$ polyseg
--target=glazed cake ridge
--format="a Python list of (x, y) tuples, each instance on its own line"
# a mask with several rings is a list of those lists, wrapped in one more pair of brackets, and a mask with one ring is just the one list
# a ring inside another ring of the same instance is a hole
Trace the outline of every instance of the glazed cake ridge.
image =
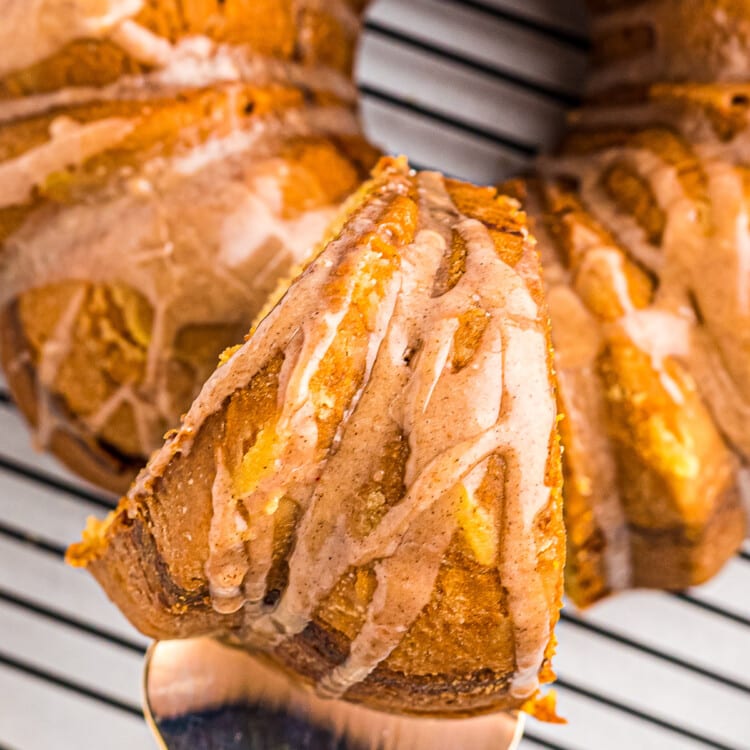
[[(239, 0), (211, 0), (207, 3), (190, 0), (180, 3), (167, 0), (157, 3), (146, 0), (107, 0), (96, 5), (56, 0), (3, 0), (4, 34), (2, 39), (5, 52), (0, 70), (0, 91), (5, 99), (34, 94), (61, 87), (55, 68), (62, 69), (64, 85), (66, 70), (76, 55), (103, 63), (104, 70), (83, 67), (73, 78), (75, 86), (100, 86), (126, 75), (167, 67), (180, 52), (180, 43), (188, 38), (247, 47), (266, 57), (309, 64), (322, 63), (347, 75), (351, 72), (352, 50), (346, 43), (338, 49), (330, 49), (326, 35), (332, 32), (347, 42), (359, 34), (359, 15), (365, 3), (354, 0), (334, 0), (326, 4), (325, 15), (317, 0), (262, 0), (253, 7)], [(80, 46), (84, 40), (88, 48)]]
[(541, 160), (537, 179), (514, 186), (532, 216), (532, 231), (538, 236), (550, 301), (563, 424), (566, 513), (569, 549), (567, 591), (580, 606), (589, 604), (610, 593), (632, 587), (682, 589), (705, 581), (716, 573), (740, 546), (748, 525), (739, 485), (750, 445), (747, 417), (750, 413), (750, 224), (747, 162), (749, 129), (747, 44), (750, 11), (742, 2), (613, 2), (593, 3), (594, 63), (587, 101), (573, 114), (559, 154)]
[[(114, 517), (70, 553), (73, 560), (87, 565), (126, 614), (144, 631), (158, 638), (212, 633), (270, 652), (276, 661), (316, 685), (320, 692), (403, 713), (469, 713), (521, 706), (551, 677), (548, 664), (561, 589), (562, 557), (556, 415), (537, 257), (514, 203), (490, 191), (448, 182), (434, 173), (411, 176), (402, 165), (386, 163), (339, 236), (317, 257), (250, 337), (211, 377), (175, 435), (154, 458)], [(498, 634), (496, 641), (462, 650), (448, 629), (442, 654), (433, 641), (444, 623), (483, 620)], [(153, 576), (154, 562), (134, 546), (134, 525), (143, 528), (171, 584), (133, 583)], [(139, 601), (136, 592), (155, 585), (184, 591), (165, 612), (156, 601)], [(459, 580), (477, 589), (476, 610), (455, 599)], [(191, 601), (174, 630), (181, 599)], [(348, 350), (346, 374), (337, 378), (343, 353)], [(174, 546), (183, 534), (191, 538), (185, 550)], [(181, 513), (174, 502), (185, 502), (193, 509)], [(412, 677), (423, 686), (403, 691)]]
[[(0, 301), (3, 307), (3, 349), (9, 384), (26, 417), (37, 427), (37, 441), (90, 480), (122, 492), (170, 425), (174, 425), (214, 366), (218, 352), (241, 337), (280, 278), (303, 259), (345, 199), (374, 164), (375, 151), (362, 137), (350, 71), (362, 3), (266, 3), (275, 25), (263, 38), (235, 0), (210, 6), (205, 3), (112, 3), (92, 5), (33, 3), (24, 29), (40, 40), (35, 60), (23, 58), (24, 45), (8, 44), (7, 68), (0, 76)], [(126, 220), (135, 231), (125, 236), (117, 226)], [(9, 12), (21, 12), (17, 3), (5, 0)]]

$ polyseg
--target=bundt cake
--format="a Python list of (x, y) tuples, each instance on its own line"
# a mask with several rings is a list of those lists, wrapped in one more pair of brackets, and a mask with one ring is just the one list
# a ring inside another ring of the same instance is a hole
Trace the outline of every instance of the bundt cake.
[(241, 338), (279, 280), (310, 251), (344, 199), (370, 171), (376, 155), (360, 133), (350, 69), (362, 2), (303, 3), (290, 0), (111, 0), (92, 2), (6, 0), (3, 4), (0, 97), (0, 327), (4, 367), (13, 395), (35, 429), (39, 445), (49, 448), (78, 473), (107, 488), (123, 493), (170, 426), (176, 424), (214, 367), (220, 350)]
[(680, 589), (708, 580), (732, 556), (747, 533), (738, 480), (740, 467), (750, 456), (750, 173), (744, 160), (750, 135), (750, 36), (750, 5), (742, 2), (609, 2), (594, 2), (594, 66), (587, 104), (573, 116), (559, 156), (542, 161), (539, 178), (512, 186), (532, 215), (532, 229), (540, 244), (551, 313), (564, 447), (565, 507), (568, 544), (567, 591), (580, 606), (627, 587)]
[(159, 640), (209, 634), (260, 650), (326, 696), (346, 698), (381, 710), (428, 715), (468, 714), (519, 707), (534, 698), (541, 682), (552, 680), (553, 629), (561, 602), (564, 550), (557, 423), (546, 312), (537, 255), (516, 202), (489, 188), (478, 188), (431, 173), (412, 173), (404, 161), (387, 160), (350, 202), (314, 258), (254, 329), (244, 345), (229, 351), (175, 432), (153, 458), (116, 511), (104, 522), (93, 521), (68, 560), (89, 569), (137, 628)]
[[(451, 717), (527, 707), (549, 679), (565, 557), (560, 485), (564, 474), (568, 593), (580, 606), (634, 585), (678, 589), (707, 580), (732, 555), (747, 530), (737, 477), (750, 455), (750, 176), (746, 164), (749, 108), (750, 5), (740, 0), (593, 0), (593, 67), (585, 97), (556, 156), (543, 159), (534, 175), (491, 189), (474, 187), (388, 159), (331, 220), (376, 156), (359, 131), (350, 72), (363, 2), (160, 0), (89, 4), (45, 0), (0, 61), (0, 266), (3, 358), (13, 393), (47, 445), (79, 472), (109, 487), (121, 487), (199, 393), (110, 518), (92, 523), (68, 559), (89, 569), (136, 627), (158, 639), (212, 636), (256, 652), (320, 694), (395, 713)], [(217, 351), (238, 339), (283, 276), (244, 344), (229, 349), (211, 376)], [(25, 12), (10, 0), (11, 26)], [(560, 468), (557, 410), (564, 453)]]

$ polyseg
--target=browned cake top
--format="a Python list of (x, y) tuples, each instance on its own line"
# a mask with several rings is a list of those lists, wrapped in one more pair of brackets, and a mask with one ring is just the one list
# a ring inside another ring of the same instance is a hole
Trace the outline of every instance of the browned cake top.
[[(249, 337), (211, 377), (176, 432), (152, 460), (115, 516), (72, 552), (73, 559), (87, 565), (136, 624), (157, 637), (217, 632), (271, 652), (277, 660), (316, 683), (321, 693), (348, 697), (403, 711), (471, 711), (517, 706), (535, 694), (552, 649), (551, 632), (559, 604), (562, 562), (556, 412), (550, 373), (546, 314), (542, 303), (538, 260), (516, 203), (490, 189), (475, 188), (431, 173), (412, 174), (402, 162), (388, 161), (354, 200), (328, 243)], [(161, 569), (188, 608), (177, 618), (178, 601), (164, 611), (159, 599), (139, 600), (125, 568), (153, 566), (139, 551), (123, 554), (123, 542), (141, 522), (153, 538)], [(327, 633), (328, 651), (300, 654), (313, 633)]]
[(187, 406), (214, 367), (217, 354), (245, 331), (278, 281), (310, 251), (343, 200), (370, 170), (376, 154), (361, 134), (349, 69), (360, 21), (354, 3), (259, 2), (33, 2), (6, 0), (3, 30), (14, 30), (1, 63), (9, 68), (0, 97), (0, 298), (4, 359), (10, 385), (28, 418), (37, 426), (39, 440), (90, 479), (121, 491)]
[[(0, 99), (50, 92), (65, 93), (66, 87), (103, 87), (125, 77), (151, 74), (158, 71), (189, 76), (202, 70), (190, 67), (216, 57), (217, 52), (239, 47), (259, 58), (271, 58), (307, 67), (323, 66), (347, 75), (351, 72), (355, 40), (359, 32), (359, 14), (364, 3), (354, 0), (332, 0), (324, 4), (310, 0), (110, 0), (74, 2), (67, 0), (3, 0), (0, 9), (4, 21), (0, 39), (4, 53), (0, 65)], [(213, 74), (221, 75), (220, 66), (212, 65)]]
[(592, 3), (595, 47), (589, 99), (573, 116), (559, 155), (542, 162), (539, 180), (528, 188), (528, 205), (541, 246), (550, 303), (559, 382), (566, 481), (566, 521), (569, 533), (569, 594), (585, 605), (610, 592), (633, 586), (681, 588), (707, 580), (726, 562), (742, 539), (746, 525), (739, 492), (740, 467), (750, 456), (750, 215), (747, 168), (749, 144), (747, 36), (750, 8), (745, 2), (694, 2), (607, 0)]

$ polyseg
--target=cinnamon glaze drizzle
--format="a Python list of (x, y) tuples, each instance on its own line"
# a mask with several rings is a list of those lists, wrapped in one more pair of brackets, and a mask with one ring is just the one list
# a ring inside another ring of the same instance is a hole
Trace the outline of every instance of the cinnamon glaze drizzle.
[[(551, 500), (546, 474), (557, 411), (549, 375), (545, 316), (527, 287), (532, 269), (514, 268), (500, 259), (486, 227), (457, 210), (440, 174), (392, 175), (387, 187), (355, 213), (341, 234), (313, 262), (245, 344), (211, 377), (176, 433), (150, 463), (129, 496), (133, 512), (176, 455), (187, 457), (208, 416), (259, 372), (272, 352), (285, 353), (278, 379), (277, 416), (263, 424), (244, 455), (229, 457), (236, 445), (216, 447), (208, 560), (205, 569), (214, 610), (227, 614), (242, 611), (241, 641), (270, 651), (303, 631), (339, 580), (350, 570), (372, 565), (377, 584), (347, 658), (316, 683), (319, 694), (337, 698), (362, 681), (398, 646), (431, 598), (440, 566), (456, 533), (465, 533), (483, 564), (498, 568), (513, 625), (516, 667), (508, 690), (515, 700), (534, 696), (550, 635), (549, 605), (537, 565), (538, 543), (534, 522)], [(386, 437), (398, 432), (409, 441), (403, 495), (368, 530), (356, 527), (356, 503), (342, 503), (376, 474)], [(284, 497), (300, 507), (286, 586), (272, 605), (266, 601), (276, 514)], [(316, 377), (343, 338), (362, 377), (343, 392), (327, 392)], [(474, 509), (492, 457), (503, 460), (505, 493), (483, 517), (484, 523), (460, 526), (461, 508)], [(411, 240), (383, 219), (390, 204), (414, 190), (418, 196), (418, 213)], [(467, 315), (482, 317), (484, 329), (468, 361), (455, 365), (457, 334)], [(462, 274), (448, 290), (438, 281), (456, 238), (467, 250)], [(321, 434), (321, 408), (337, 409), (345, 416), (334, 433)], [(358, 309), (368, 321), (365, 331), (352, 338), (345, 324)], [(229, 471), (238, 464), (252, 467), (251, 477)]]
[[(574, 115), (560, 155), (543, 159), (527, 205), (540, 246), (550, 302), (562, 410), (570, 429), (563, 428), (568, 467), (568, 494), (583, 498), (594, 530), (581, 557), (602, 555), (604, 588), (575, 594), (584, 605), (609, 592), (633, 586), (682, 587), (698, 583), (714, 573), (742, 539), (743, 524), (738, 502), (740, 465), (750, 461), (750, 228), (748, 166), (750, 159), (748, 88), (750, 22), (724, 3), (684, 3), (660, 0), (593, 13), (594, 48), (605, 55), (589, 78), (590, 100)], [(650, 546), (656, 554), (657, 541), (643, 541), (634, 553), (633, 538), (644, 531), (680, 535), (682, 550), (674, 552), (676, 570), (670, 578), (652, 578), (637, 556)], [(637, 460), (643, 463), (623, 480), (622, 463)], [(572, 539), (582, 518), (567, 519)], [(658, 512), (645, 506), (670, 498)], [(718, 531), (720, 515), (734, 518)]]
[[(0, 121), (7, 128), (49, 116), (47, 139), (0, 163), (0, 208), (29, 207), (29, 216), (3, 242), (0, 264), (0, 306), (6, 306), (30, 290), (70, 281), (121, 285), (136, 290), (151, 305), (153, 316), (142, 382), (121, 384), (93, 413), (76, 415), (80, 428), (68, 421), (67, 428), (97, 434), (120, 407), (129, 406), (142, 456), (156, 449), (166, 428), (177, 422), (186, 404), (170, 390), (176, 336), (187, 326), (226, 326), (252, 320), (279, 279), (300, 263), (336, 214), (337, 201), (299, 211), (288, 210), (284, 191), (290, 177), (284, 147), (301, 139), (362, 138), (355, 108), (355, 88), (346, 74), (326, 64), (309, 65), (258, 55), (248, 45), (221, 43), (195, 34), (172, 43), (133, 20), (144, 8), (143, 0), (110, 0), (100, 3), (0, 0), (4, 31), (0, 76), (42, 62), (76, 39), (108, 40), (144, 67), (142, 74), (127, 74), (104, 86), (68, 86), (55, 91), (0, 99)], [(97, 185), (75, 195), (72, 202), (36, 201), (37, 189), (96, 158), (122, 147), (152, 105), (184, 93), (213, 88), (230, 102), (238, 100), (246, 86), (285, 86), (322, 93), (325, 103), (300, 102), (296, 107), (242, 119), (235, 114), (216, 125), (216, 133), (203, 140), (197, 127), (185, 128), (179, 146), (170, 152), (156, 144), (141, 155), (141, 162), (104, 172)], [(55, 414), (53, 394), (66, 351), (71, 351), (81, 303), (76, 294), (40, 351), (37, 363), (37, 442), (45, 448), (62, 416)], [(78, 121), (80, 108), (127, 103), (138, 103), (133, 115)], [(325, 9), (355, 38), (361, 22), (356, 12), (344, 1), (326, 4)], [(314, 0), (297, 0), (292, 11), (296, 14), (321, 5)], [(12, 371), (28, 363), (24, 360), (7, 364)]]

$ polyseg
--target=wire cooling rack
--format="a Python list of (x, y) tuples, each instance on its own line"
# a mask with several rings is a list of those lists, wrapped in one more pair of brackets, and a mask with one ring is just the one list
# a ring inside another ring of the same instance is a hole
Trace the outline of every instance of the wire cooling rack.
[[(379, 0), (370, 13), (359, 68), (364, 114), (371, 137), (393, 152), (408, 154), (416, 167), (432, 167), (485, 184), (521, 169), (539, 150), (552, 145), (567, 107), (576, 102), (586, 63), (585, 19), (579, 7), (565, 0)], [(133, 630), (87, 574), (64, 567), (65, 545), (77, 539), (88, 515), (104, 515), (114, 501), (75, 479), (50, 458), (33, 453), (27, 431), (0, 382), (0, 750), (129, 750), (154, 747), (139, 710), (142, 657), (148, 641)], [(717, 579), (702, 588), (679, 594), (629, 593), (604, 602), (583, 616), (566, 607), (559, 630), (559, 707), (570, 723), (564, 727), (529, 722), (522, 750), (645, 750), (750, 749), (750, 543)]]

